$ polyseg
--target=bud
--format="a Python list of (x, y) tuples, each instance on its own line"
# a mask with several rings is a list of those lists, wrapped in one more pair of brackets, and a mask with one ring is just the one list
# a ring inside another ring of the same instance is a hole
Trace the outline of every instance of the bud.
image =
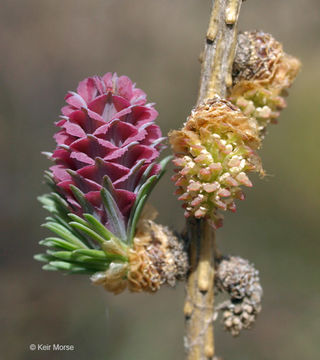
[(158, 290), (163, 283), (173, 287), (176, 283), (176, 280), (181, 280), (185, 278), (188, 267), (188, 259), (182, 243), (168, 228), (158, 224), (151, 220), (144, 218), (139, 222), (136, 235), (133, 242), (133, 246), (129, 248), (127, 253), (128, 261), (126, 264), (113, 264), (114, 270), (111, 265), (107, 271), (94, 274), (91, 278), (94, 284), (104, 286), (105, 289), (116, 294), (121, 292), (127, 288), (132, 292), (139, 292), (143, 291), (150, 292), (154, 292)]

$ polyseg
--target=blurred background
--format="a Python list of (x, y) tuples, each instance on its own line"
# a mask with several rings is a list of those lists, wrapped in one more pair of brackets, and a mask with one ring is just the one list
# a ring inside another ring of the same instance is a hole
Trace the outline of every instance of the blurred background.
[[(35, 198), (47, 190), (42, 183), (42, 173), (50, 164), (40, 152), (54, 148), (53, 136), (65, 93), (76, 88), (78, 81), (88, 76), (113, 71), (128, 75), (145, 91), (160, 113), (158, 120), (164, 133), (181, 125), (196, 101), (200, 66), (198, 62), (208, 22), (210, 0), (64, 0), (2, 0), (0, 16), (0, 127), (1, 173), (0, 180), (1, 278), (0, 316), (1, 322), (0, 353), (3, 360), (63, 359), (122, 360), (134, 359), (170, 360), (183, 359), (183, 341), (184, 327), (183, 312), (184, 287), (182, 283), (175, 289), (164, 288), (155, 295), (124, 294), (115, 296), (93, 286), (86, 276), (68, 276), (41, 271), (41, 265), (32, 259), (33, 254), (41, 251), (37, 242), (48, 234), (40, 225), (46, 215)], [(268, 176), (264, 179), (254, 178), (255, 186), (247, 191), (247, 200), (238, 204), (238, 213), (225, 216), (225, 226), (217, 234), (219, 247), (226, 253), (240, 255), (255, 263), (260, 272), (264, 290), (263, 310), (254, 328), (234, 340), (218, 323), (216, 329), (217, 354), (228, 360), (294, 360), (319, 359), (320, 311), (319, 221), (320, 199), (319, 143), (320, 121), (319, 89), (320, 77), (320, 2), (316, 0), (257, 0), (243, 2), (240, 29), (262, 29), (271, 33), (284, 44), (285, 51), (302, 59), (303, 68), (290, 92), (288, 107), (282, 114), (278, 125), (270, 127), (261, 154)], [(159, 221), (178, 230), (183, 229), (184, 219), (180, 205), (173, 195), (169, 171), (153, 194), (152, 202), (160, 211)], [(30, 343), (54, 344), (74, 344), (74, 352), (30, 352)]]

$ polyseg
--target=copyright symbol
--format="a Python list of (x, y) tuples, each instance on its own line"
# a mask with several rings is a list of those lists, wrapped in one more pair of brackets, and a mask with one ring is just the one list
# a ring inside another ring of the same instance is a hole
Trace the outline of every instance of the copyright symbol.
[(30, 346), (29, 347), (31, 351), (37, 350), (36, 349), (36, 345), (34, 344), (30, 344)]

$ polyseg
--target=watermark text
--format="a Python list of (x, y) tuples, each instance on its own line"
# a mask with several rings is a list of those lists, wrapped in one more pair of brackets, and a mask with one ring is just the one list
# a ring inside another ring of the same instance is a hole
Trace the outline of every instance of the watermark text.
[(73, 351), (75, 350), (75, 346), (71, 344), (31, 344), (30, 343), (29, 348), (31, 351)]

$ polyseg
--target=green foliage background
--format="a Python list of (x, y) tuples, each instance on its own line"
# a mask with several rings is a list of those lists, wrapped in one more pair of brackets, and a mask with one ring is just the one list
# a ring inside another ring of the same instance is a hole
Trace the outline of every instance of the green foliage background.
[[(0, 148), (1, 152), (0, 203), (1, 248), (0, 253), (1, 280), (0, 315), (3, 332), (0, 341), (1, 358), (6, 360), (61, 359), (160, 360), (183, 359), (183, 284), (174, 290), (164, 288), (156, 295), (108, 294), (90, 284), (86, 276), (65, 276), (40, 270), (42, 266), (31, 258), (39, 250), (38, 241), (49, 233), (39, 226), (47, 215), (35, 198), (47, 190), (42, 184), (42, 174), (49, 164), (39, 151), (53, 149), (53, 122), (57, 119), (66, 91), (74, 89), (78, 81), (87, 76), (113, 71), (130, 76), (149, 96), (150, 101), (156, 102), (160, 115), (159, 120), (164, 132), (180, 126), (196, 100), (200, 67), (197, 59), (202, 47), (208, 20), (209, 0), (64, 0), (2, 0), (0, 16)], [(303, 68), (288, 97), (288, 107), (281, 116), (279, 125), (271, 127), (261, 153), (268, 176), (263, 180), (255, 178), (255, 186), (247, 192), (247, 200), (239, 204), (237, 213), (226, 216), (224, 229), (218, 231), (218, 244), (225, 252), (240, 255), (255, 263), (260, 270), (265, 293), (262, 313), (254, 329), (234, 340), (217, 325), (216, 337), (217, 351), (227, 359), (250, 360), (286, 360), (315, 359), (319, 357), (320, 312), (319, 221), (320, 199), (319, 143), (320, 123), (319, 87), (320, 79), (319, 63), (320, 3), (316, 0), (257, 0), (244, 2), (241, 16), (240, 29), (264, 29), (284, 43), (285, 50), (302, 59)], [(183, 227), (184, 220), (180, 205), (172, 194), (174, 189), (167, 174), (155, 191), (152, 200), (160, 212), (159, 221), (178, 229)], [(30, 352), (30, 343), (59, 344), (74, 344), (74, 352)]]

